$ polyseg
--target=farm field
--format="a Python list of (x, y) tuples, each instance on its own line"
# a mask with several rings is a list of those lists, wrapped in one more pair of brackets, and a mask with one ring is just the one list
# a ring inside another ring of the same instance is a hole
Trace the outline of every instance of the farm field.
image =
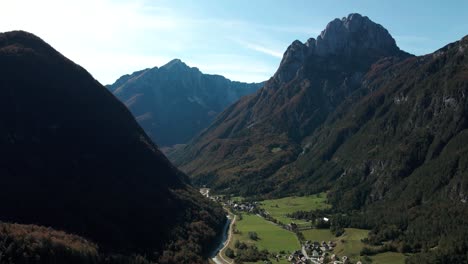
[[(234, 234), (230, 247), (234, 249), (234, 244), (237, 239), (248, 244), (255, 244), (260, 250), (265, 249), (269, 251), (278, 253), (280, 251), (291, 252), (301, 248), (300, 244), (295, 235), (295, 234), (280, 227), (256, 215), (248, 214), (242, 214), (242, 221), (238, 216), (236, 223), (236, 227), (240, 232), (240, 234)], [(257, 241), (251, 240), (248, 235), (248, 232), (256, 232), (259, 238)]]
[[(230, 244), (230, 248), (234, 248), (235, 241), (238, 240), (248, 244), (255, 244), (260, 250), (267, 249), (268, 251), (277, 253), (283, 251), (288, 253), (302, 248), (295, 234), (282, 228), (267, 220), (257, 215), (242, 213), (242, 220), (237, 219), (236, 226), (241, 234), (234, 234)], [(312, 229), (300, 231), (306, 240), (315, 241), (334, 241), (337, 245), (333, 253), (339, 256), (348, 256), (354, 262), (362, 259), (360, 253), (364, 246), (364, 244), (361, 240), (367, 237), (369, 230), (353, 228), (345, 228), (345, 232), (341, 237), (336, 237), (331, 233), (329, 229)], [(330, 205), (326, 203), (325, 192), (319, 195), (315, 195), (304, 197), (288, 197), (262, 201), (260, 207), (264, 209), (274, 218), (284, 223), (295, 222), (299, 224), (307, 223), (286, 217), (287, 214), (301, 210), (305, 211), (328, 208)], [(392, 252), (385, 252), (370, 257), (374, 263), (383, 264), (404, 264), (406, 256), (404, 254)], [(256, 232), (260, 240), (255, 241), (250, 239), (248, 233), (251, 232)], [(290, 263), (285, 259), (280, 259), (279, 262), (274, 261), (274, 263), (282, 264)], [(251, 262), (251, 264), (259, 264), (264, 262)], [(240, 196), (236, 198), (242, 199)]]
[(321, 194), (299, 197), (294, 196), (277, 199), (267, 200), (262, 201), (260, 207), (267, 211), (272, 217), (286, 224), (291, 222), (295, 222), (301, 224), (307, 223), (306, 221), (293, 219), (286, 216), (288, 214), (298, 211), (309, 211), (319, 209), (325, 209), (330, 207), (330, 205), (326, 203), (326, 193), (319, 193)]

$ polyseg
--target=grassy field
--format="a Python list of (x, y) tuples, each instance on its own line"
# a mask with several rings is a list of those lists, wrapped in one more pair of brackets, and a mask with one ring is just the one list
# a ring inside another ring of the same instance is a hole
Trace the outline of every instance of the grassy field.
[(404, 264), (405, 262), (405, 255), (401, 253), (391, 252), (387, 252), (385, 253), (378, 254), (376, 255), (371, 257), (371, 258), (375, 264)]
[(271, 216), (280, 221), (286, 224), (292, 222), (301, 223), (305, 223), (305, 221), (298, 220), (292, 219), (286, 216), (287, 214), (292, 213), (298, 211), (307, 211), (319, 209), (325, 209), (330, 207), (330, 205), (326, 203), (326, 193), (320, 193), (320, 194), (308, 196), (298, 197), (287, 197), (279, 199), (275, 199), (262, 201), (261, 207), (268, 212)]
[[(231, 242), (231, 248), (234, 248), (234, 242), (237, 240), (250, 244), (255, 244), (260, 249), (266, 249), (271, 252), (278, 252), (282, 250), (291, 252), (301, 248), (299, 242), (294, 234), (256, 215), (243, 214), (243, 219), (236, 222), (237, 228), (242, 234), (235, 234)], [(331, 233), (329, 229), (313, 229), (301, 231), (306, 240), (317, 241), (334, 241), (337, 245), (332, 253), (342, 256), (347, 256), (354, 262), (361, 260), (360, 253), (364, 246), (362, 239), (367, 237), (369, 230), (358, 229), (354, 228), (345, 228), (345, 232), (341, 237), (336, 237)], [(306, 222), (293, 219), (286, 216), (287, 214), (302, 210), (307, 211), (318, 209), (325, 209), (331, 207), (326, 202), (326, 193), (302, 197), (289, 197), (262, 201), (261, 207), (267, 211), (274, 218), (284, 223), (296, 222), (300, 224)], [(404, 264), (406, 256), (402, 253), (386, 252), (371, 257), (373, 263), (380, 264)], [(249, 239), (248, 232), (256, 231), (260, 239), (256, 241)], [(286, 259), (281, 259), (280, 262), (273, 261), (274, 263), (283, 264), (289, 263)], [(238, 200), (243, 199), (240, 197), (236, 197)], [(261, 261), (254, 264), (264, 263)]]
[(367, 237), (369, 230), (358, 229), (352, 228), (346, 228), (345, 233), (341, 236), (337, 238), (337, 245), (334, 251), (335, 254), (342, 256), (346, 255), (353, 260), (360, 260), (360, 251), (364, 248), (364, 243), (360, 240)]
[[(266, 249), (271, 252), (278, 252), (282, 250), (291, 252), (300, 249), (300, 245), (294, 233), (288, 231), (256, 215), (243, 214), (242, 219), (237, 218), (236, 225), (237, 229), (242, 233), (238, 234), (235, 234), (231, 243), (232, 244), (231, 248), (234, 248), (234, 242), (237, 240), (250, 244), (255, 244), (260, 249)], [(260, 240), (254, 241), (248, 238), (248, 232), (256, 232)]]
[(320, 241), (327, 241), (325, 242), (331, 241), (335, 241), (338, 239), (331, 233), (330, 229), (309, 229), (311, 230), (307, 230), (301, 231), (304, 236), (306, 240), (322, 242)]

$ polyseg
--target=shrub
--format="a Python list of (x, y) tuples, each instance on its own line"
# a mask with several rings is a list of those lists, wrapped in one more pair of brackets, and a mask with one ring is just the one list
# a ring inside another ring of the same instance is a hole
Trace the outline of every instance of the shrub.
[(250, 239), (255, 241), (259, 239), (258, 234), (255, 232), (248, 232), (248, 235)]
[(225, 252), (225, 255), (229, 258), (233, 259), (235, 258), (235, 254), (233, 250), (231, 248), (227, 248)]

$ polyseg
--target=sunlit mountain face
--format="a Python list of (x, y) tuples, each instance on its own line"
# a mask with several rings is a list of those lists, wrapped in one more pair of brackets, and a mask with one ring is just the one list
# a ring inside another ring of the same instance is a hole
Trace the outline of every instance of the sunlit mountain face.
[(459, 261), (466, 259), (465, 253), (450, 247), (451, 243), (466, 243), (460, 234), (468, 231), (460, 228), (459, 221), (464, 223), (467, 216), (466, 204), (467, 182), (465, 163), (466, 149), (464, 145), (467, 126), (466, 95), (468, 86), (467, 41), (466, 37), (427, 55), (417, 57), (400, 50), (387, 30), (367, 18), (353, 13), (345, 18), (331, 21), (318, 37), (305, 42), (295, 41), (289, 46), (275, 75), (255, 94), (241, 99), (218, 116), (211, 126), (185, 146), (170, 154), (170, 158), (191, 177), (194, 184), (210, 186), (220, 193), (259, 199), (313, 194), (327, 191), (328, 200), (336, 211), (347, 216), (335, 216), (335, 231), (342, 227), (362, 227), (373, 230), (369, 238), (374, 245), (391, 242), (401, 252), (421, 252), (422, 243), (428, 247), (440, 247), (437, 253), (420, 253), (407, 260), (416, 263), (423, 257), (425, 263), (434, 263), (446, 257)]

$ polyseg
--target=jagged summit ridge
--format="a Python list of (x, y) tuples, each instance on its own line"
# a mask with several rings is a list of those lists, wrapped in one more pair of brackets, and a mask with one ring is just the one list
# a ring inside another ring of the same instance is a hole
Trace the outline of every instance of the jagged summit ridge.
[(280, 83), (287, 82), (293, 78), (304, 63), (307, 57), (312, 56), (322, 57), (331, 56), (339, 56), (345, 58), (352, 59), (357, 58), (366, 61), (375, 61), (376, 58), (406, 54), (409, 55), (398, 48), (395, 41), (388, 31), (382, 26), (374, 22), (367, 17), (354, 13), (340, 19), (337, 18), (328, 23), (326, 27), (316, 39), (312, 38), (308, 39), (305, 44), (297, 39), (288, 47), (284, 55), (277, 73), (275, 75)]
[(160, 67), (163, 69), (191, 69), (191, 67), (190, 67), (181, 60), (177, 58), (170, 61), (166, 64)]
[(384, 27), (372, 21), (368, 17), (358, 14), (350, 14), (348, 17), (331, 21), (326, 28), (317, 38), (316, 43), (316, 53), (323, 56), (323, 55), (343, 53), (349, 56), (353, 49), (367, 49), (379, 51), (385, 53), (399, 51), (394, 39)]

